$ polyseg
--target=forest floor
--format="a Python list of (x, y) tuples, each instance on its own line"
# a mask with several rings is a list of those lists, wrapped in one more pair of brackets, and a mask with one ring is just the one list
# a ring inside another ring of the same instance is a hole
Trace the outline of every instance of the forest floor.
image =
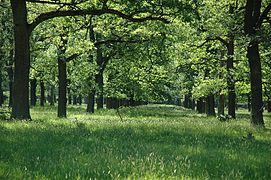
[(239, 111), (237, 119), (222, 123), (215, 118), (198, 114), (193, 111), (174, 106), (164, 105), (149, 105), (132, 108), (123, 108), (119, 110), (122, 120), (116, 110), (101, 110), (91, 115), (85, 114), (85, 107), (73, 106), (68, 108), (69, 115), (67, 119), (56, 119), (56, 107), (47, 107), (43, 108), (39, 107), (31, 109), (33, 121), (0, 121), (0, 179), (135, 179), (271, 179), (271, 115), (265, 114), (266, 129), (256, 129), (251, 127), (249, 121), (249, 115), (245, 110)]

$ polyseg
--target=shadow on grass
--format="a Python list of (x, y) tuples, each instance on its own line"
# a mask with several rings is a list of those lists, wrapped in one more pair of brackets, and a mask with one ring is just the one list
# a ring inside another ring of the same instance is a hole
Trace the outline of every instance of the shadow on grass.
[(226, 136), (222, 134), (209, 134), (186, 130), (166, 130), (162, 127), (149, 127), (143, 126), (129, 127), (131, 126), (119, 127), (115, 126), (108, 128), (92, 128), (83, 123), (79, 123), (71, 125), (57, 125), (25, 123), (23, 128), (9, 129), (1, 126), (0, 131), (1, 135), (0, 140), (0, 177), (6, 179), (12, 179), (16, 178), (23, 179), (27, 178), (74, 179), (77, 177), (84, 179), (90, 178), (105, 179), (133, 177), (138, 178), (143, 177), (149, 174), (154, 178), (171, 177), (186, 177), (206, 179), (206, 178), (217, 179), (225, 178), (234, 179), (271, 179), (270, 169), (271, 165), (270, 158), (271, 151), (269, 142), (256, 140), (252, 141)]

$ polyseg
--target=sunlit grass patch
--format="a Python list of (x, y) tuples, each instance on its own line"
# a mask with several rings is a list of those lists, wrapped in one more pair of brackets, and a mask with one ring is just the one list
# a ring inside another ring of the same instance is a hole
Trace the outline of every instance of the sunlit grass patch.
[[(193, 111), (174, 106), (160, 105), (150, 105), (131, 108), (119, 108), (122, 120), (115, 110), (101, 110), (93, 114), (85, 114), (85, 107), (73, 106), (69, 107), (67, 119), (56, 118), (56, 107), (37, 107), (31, 110), (33, 121), (0, 121), (0, 178), (6, 179), (90, 179), (194, 179), (270, 179), (271, 155), (270, 116), (265, 114), (266, 129), (255, 129), (250, 126), (249, 120), (243, 116), (228, 122), (221, 122), (214, 118), (200, 115)], [(253, 134), (256, 139), (245, 139), (249, 132)]]

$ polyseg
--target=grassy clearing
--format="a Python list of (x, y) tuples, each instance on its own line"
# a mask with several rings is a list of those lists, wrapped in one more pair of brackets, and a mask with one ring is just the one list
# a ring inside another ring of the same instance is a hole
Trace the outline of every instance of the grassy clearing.
[[(230, 179), (271, 179), (271, 117), (265, 113), (266, 129), (254, 129), (250, 127), (248, 114), (244, 111), (239, 112), (237, 121), (220, 122), (214, 118), (207, 117), (179, 107), (160, 105), (150, 105), (134, 108), (125, 108), (119, 109), (123, 119), (122, 122), (115, 110), (103, 110), (91, 115), (84, 114), (84, 108), (74, 106), (69, 108), (69, 116), (66, 120), (56, 118), (56, 108), (47, 107), (43, 109), (39, 107), (32, 109), (32, 115), (33, 121), (29, 122), (18, 121), (20, 122), (0, 121), (0, 179), (7, 179), (98, 179)], [(244, 138), (251, 131), (256, 138), (251, 140)]]

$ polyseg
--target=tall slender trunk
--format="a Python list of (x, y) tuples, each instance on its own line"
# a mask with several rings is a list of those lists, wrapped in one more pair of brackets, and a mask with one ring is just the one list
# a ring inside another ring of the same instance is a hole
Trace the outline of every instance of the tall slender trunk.
[(11, 0), (11, 3), (13, 15), (13, 23), (15, 24), (14, 29), (15, 51), (15, 59), (14, 57), (15, 63), (14, 75), (13, 94), (12, 110), (11, 117), (13, 119), (31, 119), (29, 107), (29, 75), (30, 65), (29, 33), (27, 19), (26, 1), (20, 0)]
[(30, 102), (31, 106), (36, 106), (37, 97), (36, 94), (37, 80), (35, 79), (31, 79), (30, 82)]
[(40, 106), (44, 106), (45, 102), (45, 87), (44, 82), (42, 79), (40, 82)]
[(98, 47), (97, 50), (97, 57), (96, 61), (99, 69), (98, 75), (97, 73), (95, 80), (96, 80), (97, 87), (98, 85), (98, 90), (96, 91), (97, 95), (96, 101), (97, 105), (97, 109), (102, 109), (104, 104), (103, 89), (104, 82), (102, 81), (104, 80), (103, 77), (103, 73), (102, 69), (103, 63), (103, 58), (102, 51), (100, 47)]
[(82, 105), (82, 97), (81, 93), (78, 97), (78, 104), (81, 105)]
[(227, 68), (227, 76), (228, 94), (228, 116), (229, 114), (232, 118), (236, 118), (236, 114), (235, 110), (236, 100), (235, 86), (235, 82), (233, 76), (233, 70), (234, 66), (233, 65), (234, 47), (234, 38), (232, 37), (230, 37), (228, 48)]
[(58, 104), (58, 117), (66, 117), (67, 115), (66, 111), (67, 107), (65, 106), (67, 106), (66, 101), (67, 103), (67, 78), (66, 63), (63, 59), (59, 58), (58, 61), (58, 71), (59, 87)]

